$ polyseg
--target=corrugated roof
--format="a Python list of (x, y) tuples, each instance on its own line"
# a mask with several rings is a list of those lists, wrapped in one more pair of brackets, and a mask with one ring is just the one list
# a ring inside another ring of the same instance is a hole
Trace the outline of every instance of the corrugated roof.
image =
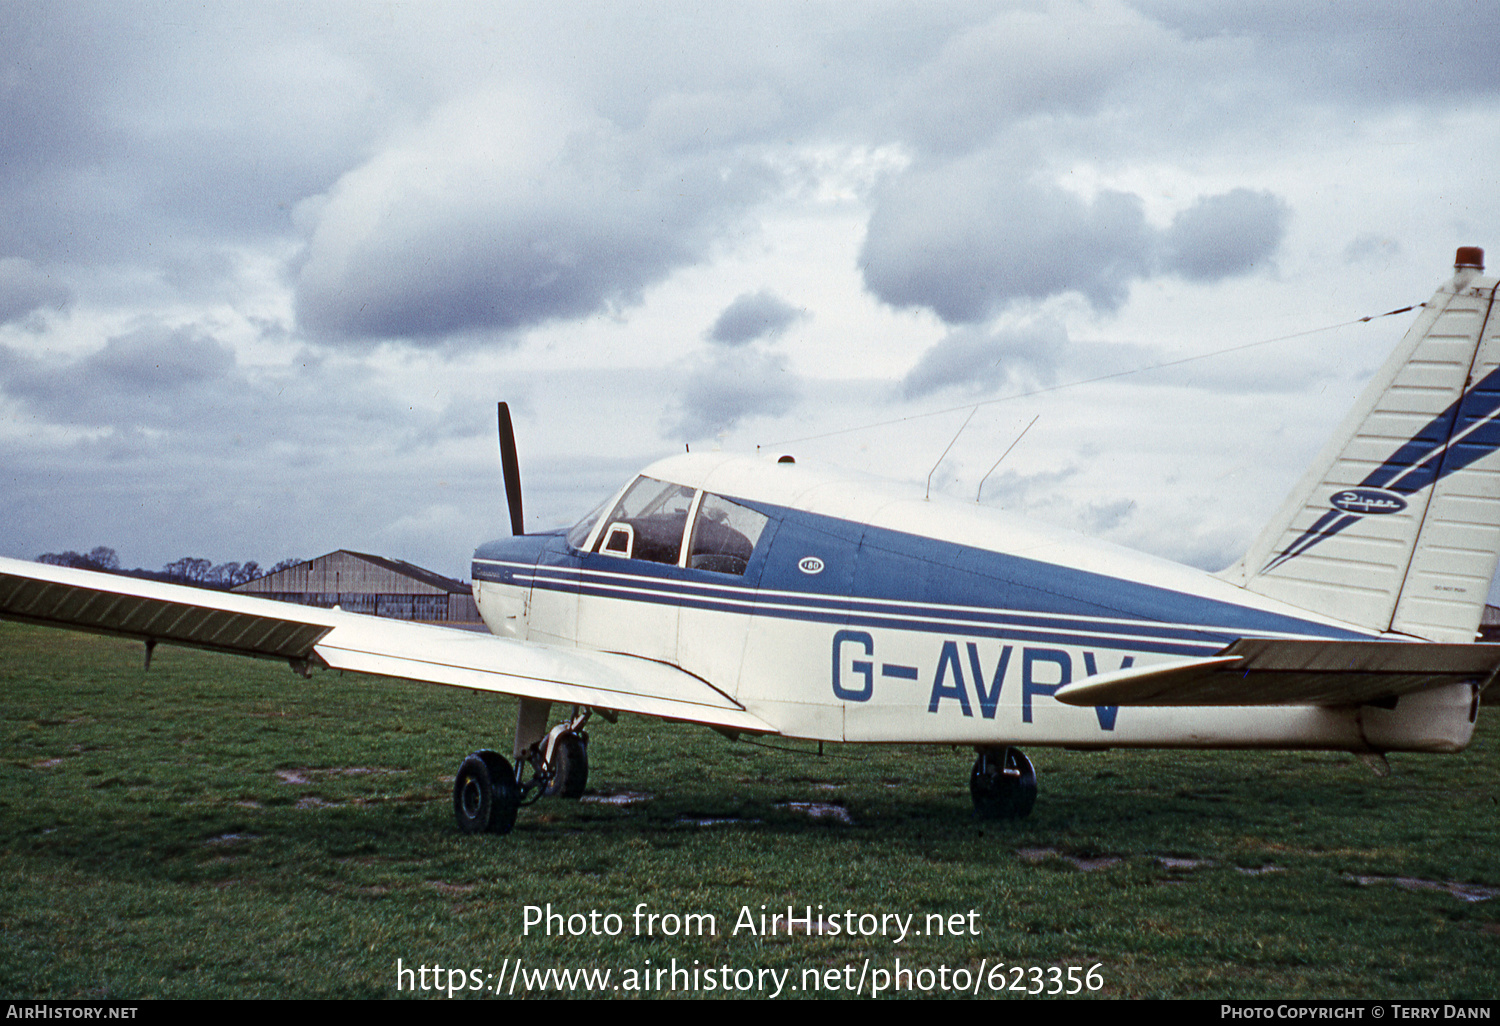
[(249, 587), (270, 577), (340, 555), (352, 557), (365, 561), (386, 570), (415, 580), (429, 587), (452, 594), (470, 594), (470, 586), (460, 581), (451, 579), (419, 566), (397, 559), (344, 549), (340, 549), (302, 562), (237, 587), (234, 591), (257, 590)]
[(388, 570), (405, 575), (434, 587), (453, 593), (468, 593), (472, 590), (468, 585), (407, 562), (401, 560), (348, 550), (337, 551), (363, 559)]

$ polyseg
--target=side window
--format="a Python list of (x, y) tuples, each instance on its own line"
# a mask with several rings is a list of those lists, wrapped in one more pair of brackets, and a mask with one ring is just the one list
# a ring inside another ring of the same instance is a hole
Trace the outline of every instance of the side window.
[(744, 575), (756, 543), (768, 521), (767, 517), (749, 508), (712, 494), (705, 494), (700, 504), (689, 547), (688, 568), (728, 574)]
[(603, 554), (676, 565), (678, 561), (688, 516), (695, 494), (694, 489), (641, 476), (627, 491), (605, 520), (595, 550)]

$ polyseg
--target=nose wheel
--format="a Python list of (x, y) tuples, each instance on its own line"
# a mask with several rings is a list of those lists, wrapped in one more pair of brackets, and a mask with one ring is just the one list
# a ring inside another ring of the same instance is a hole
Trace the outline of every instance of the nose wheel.
[(587, 734), (580, 730), (561, 734), (552, 747), (549, 783), (545, 787), (544, 794), (574, 800), (580, 799), (584, 793), (588, 778)]
[(1036, 774), (1031, 762), (1019, 749), (1012, 747), (982, 747), (977, 749), (977, 757), (971, 773), (970, 788), (975, 818), (992, 820), (1024, 818), (1032, 811), (1037, 793)]

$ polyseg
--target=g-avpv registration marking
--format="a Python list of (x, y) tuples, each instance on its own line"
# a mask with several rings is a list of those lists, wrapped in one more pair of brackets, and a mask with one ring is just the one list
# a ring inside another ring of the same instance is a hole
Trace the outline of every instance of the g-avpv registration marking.
[[(836, 698), (846, 702), (868, 702), (874, 695), (876, 678), (918, 682), (931, 680), (927, 713), (939, 714), (945, 700), (957, 705), (963, 717), (973, 717), (976, 705), (982, 718), (995, 719), (1005, 684), (1019, 675), (1021, 722), (1032, 724), (1032, 701), (1035, 696), (1050, 697), (1063, 686), (1073, 681), (1073, 656), (1063, 649), (944, 638), (935, 666), (925, 667), (878, 661), (875, 657), (875, 639), (869, 632), (845, 629), (835, 633), (832, 642), (832, 689)], [(1118, 706), (1099, 706), (1094, 709), (1101, 731), (1114, 730)], [(1095, 651), (1081, 652), (1085, 677), (1100, 672)], [(1125, 655), (1116, 670), (1132, 667), (1134, 656)]]

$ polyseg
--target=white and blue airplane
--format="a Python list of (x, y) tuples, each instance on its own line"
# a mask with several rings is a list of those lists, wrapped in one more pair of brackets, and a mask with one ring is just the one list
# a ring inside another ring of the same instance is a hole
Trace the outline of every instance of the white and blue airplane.
[[(1276, 516), (1234, 566), (1212, 574), (1031, 523), (995, 511), (797, 462), (792, 456), (679, 455), (651, 465), (571, 529), (523, 535), (515, 444), (503, 404), (500, 431), (515, 536), (482, 545), (473, 556), (474, 592), (488, 635), (11, 560), (0, 560), (0, 617), (140, 639), (148, 652), (160, 642), (286, 660), (301, 673), (324, 667), (518, 695), (521, 703), (510, 757), (485, 749), (464, 758), (453, 787), (460, 830), (509, 832), (521, 804), (544, 794), (579, 797), (587, 777), (587, 720), (625, 712), (704, 724), (722, 732), (839, 742), (964, 744), (977, 750), (969, 785), (978, 816), (1024, 817), (1035, 802), (1036, 775), (1021, 746), (1085, 748), (1312, 749), (1355, 752), (1381, 762), (1385, 752), (1458, 753), (1471, 740), (1482, 691), (1500, 672), (1500, 647), (1473, 643), (1500, 550), (1500, 315), (1479, 248), (1463, 247), (1452, 279), (1440, 288)], [(566, 719), (549, 727), (552, 705), (572, 707)]]

